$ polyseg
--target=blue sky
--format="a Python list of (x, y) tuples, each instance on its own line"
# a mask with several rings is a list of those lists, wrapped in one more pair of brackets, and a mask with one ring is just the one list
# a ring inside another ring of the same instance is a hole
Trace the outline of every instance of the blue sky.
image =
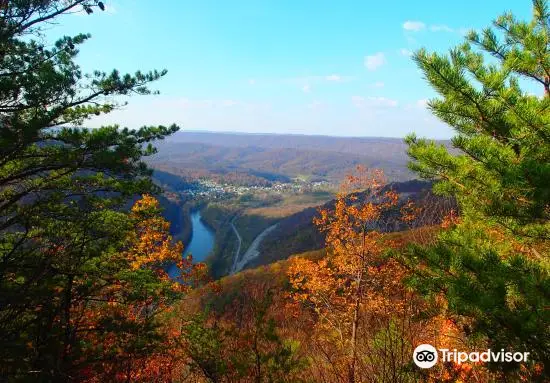
[(90, 121), (90, 126), (115, 123), (134, 128), (142, 125), (178, 123), (184, 130), (195, 130), (401, 137), (413, 131), (422, 137), (445, 138), (452, 136), (452, 130), (435, 119), (425, 108), (425, 100), (435, 96), (410, 58), (409, 53), (421, 47), (442, 52), (460, 43), (466, 30), (483, 28), (504, 11), (511, 10), (520, 18), (530, 18), (531, 4), (529, 0), (397, 1), (337, 1), (322, 0), (234, 1), (206, 0), (184, 1), (106, 0), (107, 11), (91, 15), (71, 15), (63, 17), (48, 33), (49, 37), (86, 32), (92, 33), (92, 39), (82, 46), (78, 61), (85, 71), (118, 69), (124, 71), (168, 68), (168, 76), (151, 86), (161, 92), (160, 96), (132, 97), (124, 109)]

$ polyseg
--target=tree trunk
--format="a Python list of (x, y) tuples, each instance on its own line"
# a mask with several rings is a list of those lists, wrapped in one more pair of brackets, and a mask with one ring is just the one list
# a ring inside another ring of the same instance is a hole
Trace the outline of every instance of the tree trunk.
[(358, 316), (359, 299), (357, 296), (355, 306), (353, 324), (352, 323), (351, 346), (351, 359), (349, 367), (349, 371), (348, 382), (351, 383), (355, 383), (355, 367), (357, 355), (357, 346), (356, 348), (357, 340), (357, 329), (359, 314)]
[(73, 275), (67, 275), (67, 283), (65, 288), (64, 305), (63, 326), (64, 324), (64, 338), (62, 356), (58, 367), (59, 371), (64, 373), (68, 366), (71, 351), (72, 337), (72, 332), (70, 320), (71, 313), (72, 299), (72, 290), (74, 278)]
[(356, 294), (354, 306), (354, 314), (352, 326), (351, 343), (351, 359), (349, 367), (348, 378), (348, 383), (355, 383), (355, 368), (357, 356), (357, 334), (359, 318), (359, 314), (361, 295), (361, 287), (362, 279), (361, 274), (358, 278), (357, 294)]
[(65, 360), (70, 352), (71, 335), (70, 314), (72, 303), (72, 297), (73, 277), (72, 275), (68, 276), (65, 294), (64, 311), (64, 324), (65, 328), (64, 335), (64, 354), (63, 356)]

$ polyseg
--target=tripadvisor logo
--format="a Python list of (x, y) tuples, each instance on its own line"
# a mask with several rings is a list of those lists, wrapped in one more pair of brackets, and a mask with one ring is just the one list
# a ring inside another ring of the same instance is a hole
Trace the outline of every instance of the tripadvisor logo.
[(416, 365), (421, 368), (431, 368), (437, 363), (438, 359), (438, 353), (436, 349), (432, 345), (426, 344), (421, 344), (414, 349), (413, 356), (413, 360)]
[(459, 364), (466, 362), (526, 362), (528, 359), (529, 352), (518, 352), (506, 351), (502, 348), (499, 352), (494, 352), (490, 349), (483, 352), (460, 352), (455, 349), (454, 350), (446, 349), (437, 349), (431, 345), (427, 344), (421, 344), (414, 349), (413, 356), (413, 362), (419, 367), (424, 369), (433, 367), (437, 362), (439, 358), (439, 353), (441, 353), (441, 360), (444, 362), (453, 362)]

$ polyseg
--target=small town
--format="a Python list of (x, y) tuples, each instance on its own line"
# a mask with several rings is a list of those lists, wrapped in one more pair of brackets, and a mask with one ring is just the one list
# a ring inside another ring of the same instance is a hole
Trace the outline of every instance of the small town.
[(306, 182), (302, 181), (295, 181), (291, 183), (286, 183), (276, 182), (269, 186), (239, 186), (226, 183), (220, 183), (207, 179), (202, 179), (195, 182), (194, 187), (185, 190), (179, 191), (181, 197), (187, 199), (201, 198), (218, 199), (225, 199), (229, 197), (246, 195), (251, 193), (266, 192), (282, 194), (291, 193), (301, 193), (326, 189), (335, 186), (327, 181)]

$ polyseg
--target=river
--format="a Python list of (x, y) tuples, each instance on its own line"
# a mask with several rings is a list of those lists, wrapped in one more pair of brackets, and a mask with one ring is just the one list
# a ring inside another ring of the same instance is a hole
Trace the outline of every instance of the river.
[[(203, 262), (211, 252), (213, 250), (215, 238), (215, 233), (202, 222), (200, 211), (195, 211), (191, 213), (192, 233), (191, 240), (188, 246), (185, 247), (183, 256), (185, 257), (190, 254), (192, 254), (194, 262)], [(167, 271), (171, 278), (176, 278), (179, 274), (179, 270), (175, 265), (171, 265)]]

